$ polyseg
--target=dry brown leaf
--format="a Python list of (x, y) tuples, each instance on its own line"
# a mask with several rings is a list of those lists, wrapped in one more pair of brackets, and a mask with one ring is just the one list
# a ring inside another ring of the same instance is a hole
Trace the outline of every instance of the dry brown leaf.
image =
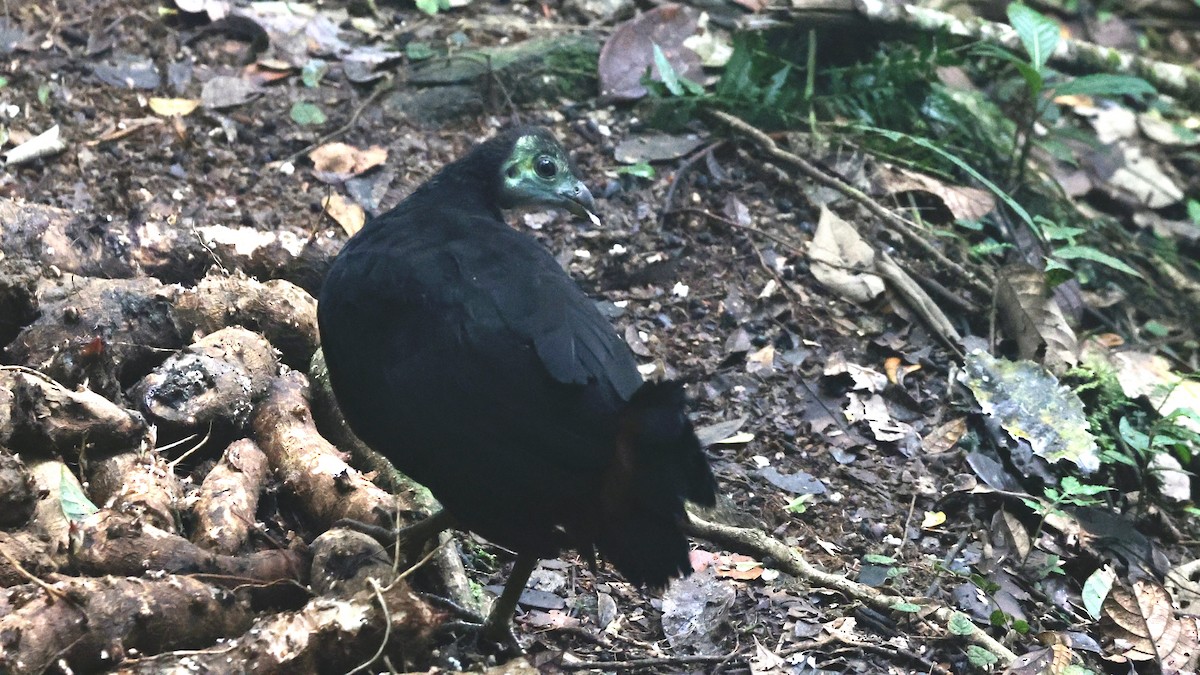
[[(1118, 381), (1124, 393), (1131, 398), (1145, 397), (1160, 414), (1165, 416), (1184, 409), (1200, 412), (1200, 382), (1185, 378), (1175, 371), (1170, 361), (1161, 356), (1144, 352), (1130, 351), (1110, 352), (1098, 343), (1089, 345), (1091, 352), (1106, 360), (1115, 368)], [(1184, 415), (1178, 418), (1178, 423), (1200, 432), (1200, 423)]]
[(332, 142), (316, 148), (307, 155), (314, 165), (314, 171), (322, 181), (333, 183), (342, 181), (385, 163), (389, 155), (386, 148), (376, 145), (363, 149), (340, 142)]
[(1115, 585), (1102, 606), (1103, 624), (1120, 656), (1135, 661), (1156, 661), (1165, 674), (1180, 673), (1195, 666), (1198, 648), (1196, 620), (1192, 617), (1176, 618), (1171, 596), (1158, 582), (1150, 580), (1140, 580), (1131, 588)]
[(598, 66), (602, 95), (619, 100), (633, 100), (646, 96), (647, 90), (641, 83), (642, 76), (650, 69), (653, 79), (661, 81), (661, 76), (654, 62), (653, 51), (655, 44), (659, 47), (678, 76), (697, 82), (702, 80), (704, 75), (700, 57), (684, 45), (684, 41), (698, 31), (698, 12), (681, 4), (669, 3), (643, 13), (619, 25), (605, 43), (601, 51)]
[(337, 193), (333, 193), (327, 197), (322, 202), (325, 212), (339, 224), (348, 235), (352, 236), (361, 229), (365, 222), (365, 213), (362, 207)]
[[(1018, 358), (1040, 362), (1053, 373), (1078, 364), (1078, 341), (1056, 301), (1049, 296), (1043, 273), (1029, 265), (1019, 263), (1003, 267), (997, 281), (997, 307), (1001, 322), (1009, 336), (1018, 344)], [(1044, 344), (1046, 353), (1038, 358)]]
[(858, 303), (866, 302), (876, 297), (885, 290), (884, 282), (878, 275), (864, 271), (874, 269), (875, 251), (860, 236), (854, 227), (823, 206), (817, 227), (808, 249), (811, 272), (818, 282), (847, 300)]
[(1160, 209), (1179, 202), (1184, 198), (1184, 194), (1174, 179), (1166, 173), (1161, 163), (1155, 158), (1143, 155), (1139, 148), (1132, 146), (1122, 147), (1121, 166), (1108, 178), (1106, 183), (1114, 196), (1123, 201), (1129, 200), (1136, 204), (1153, 209)]
[(992, 517), (991, 530), (993, 542), (1002, 542), (1008, 547), (1018, 560), (1025, 560), (1032, 550), (1033, 542), (1026, 528), (1016, 516), (1005, 510), (1000, 510)]
[(121, 139), (127, 136), (147, 127), (163, 124), (163, 120), (153, 117), (145, 117), (141, 118), (120, 120), (115, 126), (109, 128), (98, 137), (85, 143), (85, 145), (92, 146)]
[(937, 454), (946, 452), (952, 449), (960, 438), (966, 433), (967, 425), (965, 416), (948, 421), (932, 431), (922, 439), (922, 446), (927, 454)]
[(738, 554), (725, 554), (723, 555), (714, 555), (712, 561), (715, 574), (718, 578), (728, 578), (738, 580), (755, 580), (762, 576), (764, 569), (762, 563), (744, 555)]
[(876, 176), (883, 191), (888, 194), (912, 191), (920, 191), (929, 193), (939, 198), (955, 219), (968, 220), (978, 220), (995, 209), (995, 198), (991, 192), (983, 189), (951, 185), (946, 184), (930, 176), (914, 172), (900, 167), (884, 166), (879, 169)]
[(151, 97), (148, 101), (148, 105), (152, 112), (158, 115), (166, 117), (177, 116), (185, 116), (191, 113), (200, 105), (200, 101), (195, 99)]

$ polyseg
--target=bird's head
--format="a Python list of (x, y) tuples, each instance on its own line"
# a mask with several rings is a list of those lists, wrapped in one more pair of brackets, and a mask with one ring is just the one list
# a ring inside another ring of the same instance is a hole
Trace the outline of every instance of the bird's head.
[(507, 154), (500, 163), (500, 181), (498, 193), (500, 204), (503, 208), (530, 206), (558, 207), (598, 224), (594, 202), (590, 192), (579, 177), (565, 150), (547, 130), (535, 127), (523, 127), (501, 135), (495, 139), (507, 147)]

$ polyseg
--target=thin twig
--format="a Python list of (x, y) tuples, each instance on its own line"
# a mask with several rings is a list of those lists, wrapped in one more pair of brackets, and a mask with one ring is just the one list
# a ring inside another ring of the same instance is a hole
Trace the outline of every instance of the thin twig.
[[(822, 571), (811, 565), (798, 551), (760, 530), (736, 527), (707, 521), (690, 512), (684, 526), (687, 534), (719, 544), (733, 550), (762, 558), (769, 557), (776, 561), (780, 570), (824, 588), (832, 589), (879, 611), (892, 612), (895, 606), (902, 603), (930, 605), (931, 600), (890, 594), (853, 581), (841, 575)], [(994, 654), (1005, 668), (1017, 659), (1017, 655), (983, 630), (977, 629), (967, 635), (959, 637)], [(934, 605), (935, 609), (927, 616), (937, 621), (950, 634), (946, 626), (955, 613), (950, 607)]]
[(682, 180), (696, 163), (700, 159), (709, 155), (723, 145), (725, 141), (718, 141), (708, 145), (695, 153), (679, 164), (674, 173), (661, 207), (658, 220), (660, 226), (671, 213), (675, 193)]
[(362, 113), (370, 105), (385, 92), (393, 88), (393, 80), (389, 78), (384, 82), (375, 88), (352, 113), (350, 118), (344, 125), (320, 137), (312, 143), (287, 157), (283, 162), (291, 163), (316, 148), (345, 133), (354, 127)]
[(365, 671), (382, 656), (390, 638), (391, 626), (390, 613), (385, 599), (376, 578), (368, 578), (367, 581), (371, 586), (383, 614), (384, 620), (384, 634), (377, 650), (373, 656), (363, 663), (347, 672), (346, 675), (354, 675), (359, 672)]
[(0, 548), (0, 554), (19, 574), (23, 576), (46, 592), (53, 600), (65, 600), (65, 596), (59, 591), (27, 570), (10, 554), (2, 548)]
[[(174, 460), (168, 463), (168, 467), (172, 470), (182, 461), (202, 447), (207, 443), (211, 436), (213, 424), (210, 422), (208, 430), (203, 438), (195, 445), (183, 453)], [(161, 453), (161, 449), (158, 451)]]
[(556, 666), (563, 670), (581, 670), (596, 669), (608, 671), (615, 670), (630, 670), (644, 668), (669, 668), (673, 666), (720, 663), (739, 658), (744, 659), (744, 655), (738, 652), (732, 652), (724, 655), (684, 655), (668, 657), (636, 659), (616, 661), (584, 661), (572, 663), (561, 663)]
[[(825, 172), (801, 157), (779, 147), (770, 136), (736, 116), (720, 111), (709, 111), (710, 115), (756, 143), (761, 148), (769, 154), (799, 169), (806, 175), (815, 181), (840, 192), (861, 205), (874, 215), (878, 217), (902, 238), (945, 267), (981, 294), (991, 293), (992, 279), (981, 281), (969, 270), (949, 258), (925, 239), (914, 224), (887, 209), (862, 191)], [(986, 273), (981, 270), (981, 274), (986, 277)]]

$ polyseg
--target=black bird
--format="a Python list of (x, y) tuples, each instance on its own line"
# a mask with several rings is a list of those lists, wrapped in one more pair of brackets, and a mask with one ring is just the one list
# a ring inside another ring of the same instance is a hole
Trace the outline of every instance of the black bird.
[(685, 500), (711, 505), (716, 485), (686, 412), (683, 390), (678, 383), (643, 383), (630, 350), (595, 306), (539, 242), (505, 224), (501, 209), (523, 206), (559, 207), (592, 220), (593, 200), (559, 143), (544, 128), (520, 127), (498, 134), (447, 166), (397, 206), (367, 223), (340, 251), (321, 290), (318, 315), (322, 343), (335, 396), (353, 432), (411, 478), (428, 487), (446, 511), (429, 522), (444, 526), (449, 520), (519, 554), (514, 569), (485, 624), (485, 637), (499, 641), (507, 636), (517, 600), (539, 558), (557, 557), (564, 548), (574, 548), (590, 558), (595, 549), (632, 583), (657, 586), (690, 570), (687, 540), (681, 529)]

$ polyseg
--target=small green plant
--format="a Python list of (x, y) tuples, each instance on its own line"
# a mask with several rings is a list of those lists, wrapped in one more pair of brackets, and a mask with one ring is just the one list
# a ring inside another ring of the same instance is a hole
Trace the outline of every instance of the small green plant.
[[(1094, 506), (1104, 502), (1095, 496), (1110, 490), (1108, 486), (1085, 484), (1073, 476), (1065, 476), (1060, 481), (1059, 487), (1046, 487), (1044, 491), (1044, 501), (1027, 498), (1021, 499), (1040, 519), (1033, 533), (1034, 541), (1039, 537), (1047, 518), (1051, 516), (1067, 516), (1062, 509), (1067, 506), (1083, 507)], [(1056, 558), (1052, 562), (1051, 568), (1057, 568), (1058, 562)], [(1046, 569), (1046, 573), (1053, 572), (1057, 569)], [(1030, 553), (1034, 548), (1030, 547)]]
[(655, 169), (648, 162), (642, 161), (631, 165), (626, 165), (616, 168), (615, 172), (619, 175), (628, 175), (643, 179), (652, 180), (656, 174)]
[(1084, 260), (1103, 265), (1123, 273), (1142, 278), (1142, 274), (1124, 262), (1091, 246), (1077, 242), (1078, 238), (1088, 232), (1083, 228), (1062, 225), (1042, 216), (1034, 216), (1035, 232), (1051, 247), (1046, 263), (1047, 280), (1051, 286), (1061, 283), (1077, 276), (1076, 272), (1069, 268), (1066, 261)]
[(429, 15), (435, 15), (442, 11), (450, 10), (450, 4), (449, 0), (415, 0), (416, 7), (421, 11)]
[(292, 106), (290, 110), (290, 118), (297, 124), (304, 126), (314, 126), (324, 124), (327, 120), (325, 113), (315, 104), (300, 101), (296, 101)]
[(1026, 84), (1023, 112), (1015, 129), (1010, 169), (1013, 182), (1022, 182), (1035, 139), (1033, 131), (1036, 124), (1050, 113), (1058, 113), (1054, 98), (1068, 95), (1083, 96), (1138, 97), (1154, 95), (1155, 89), (1144, 79), (1132, 76), (1101, 73), (1077, 77), (1066, 76), (1052, 71), (1047, 64), (1059, 45), (1059, 28), (1057, 23), (1023, 3), (1013, 3), (1008, 6), (1007, 12), (1010, 23), (1020, 39), (1027, 58), (1022, 58), (994, 45), (983, 45), (977, 48), (978, 53), (997, 58), (1012, 65)]

